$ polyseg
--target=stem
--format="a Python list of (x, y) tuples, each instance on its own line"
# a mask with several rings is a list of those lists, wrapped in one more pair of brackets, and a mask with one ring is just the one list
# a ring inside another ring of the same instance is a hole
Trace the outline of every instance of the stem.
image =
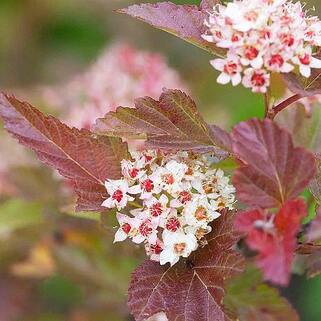
[(129, 205), (136, 208), (142, 208), (142, 205), (134, 201), (131, 201), (127, 203), (129, 204)]
[(264, 95), (264, 102), (265, 110), (264, 117), (267, 118), (269, 113), (269, 96), (266, 92)]
[(269, 112), (267, 116), (271, 119), (273, 120), (277, 114), (290, 105), (302, 98), (303, 98), (301, 95), (297, 94), (294, 95), (285, 100), (279, 104), (273, 107)]

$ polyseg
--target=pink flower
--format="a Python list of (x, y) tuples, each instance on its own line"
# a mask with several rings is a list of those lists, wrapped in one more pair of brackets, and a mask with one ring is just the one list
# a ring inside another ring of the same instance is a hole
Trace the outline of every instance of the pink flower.
[(275, 50), (271, 50), (270, 52), (266, 54), (265, 59), (265, 67), (270, 71), (282, 73), (287, 73), (291, 72), (294, 68), (295, 67), (288, 62), (290, 57), (284, 52), (278, 48), (275, 48)]
[(133, 106), (135, 98), (139, 97), (148, 96), (158, 98), (164, 87), (181, 89), (186, 91), (186, 88), (177, 72), (169, 67), (164, 57), (161, 55), (138, 50), (124, 43), (120, 43), (112, 46), (104, 51), (95, 63), (86, 72), (75, 77), (68, 83), (56, 88), (47, 88), (43, 94), (46, 104), (60, 109), (64, 114), (67, 123), (78, 128), (89, 128), (94, 124), (96, 119), (102, 117), (109, 111), (113, 111), (119, 106)]
[(216, 59), (211, 61), (212, 66), (216, 69), (221, 72), (220, 76), (217, 78), (217, 82), (221, 84), (226, 84), (230, 82), (232, 82), (232, 86), (236, 86), (241, 83), (242, 79), (241, 75), (242, 67), (240, 63), (240, 59), (236, 56), (232, 55), (229, 55), (226, 59)]
[(311, 76), (311, 68), (321, 68), (321, 60), (318, 59), (312, 56), (312, 50), (310, 47), (306, 47), (299, 50), (296, 56), (292, 58), (292, 61), (299, 66), (300, 73), (305, 77), (308, 78)]
[(313, 52), (318, 50), (321, 45), (321, 22), (318, 17), (309, 17), (300, 2), (295, 3), (284, 0), (235, 0), (223, 5), (215, 5), (204, 23), (207, 29), (203, 37), (206, 41), (213, 42), (216, 46), (227, 49), (227, 59), (216, 59), (211, 61), (213, 67), (222, 72), (217, 81), (221, 84), (226, 84), (231, 81), (233, 85), (242, 82), (245, 87), (252, 88), (253, 92), (265, 93), (270, 85), (270, 76), (272, 72), (287, 73), (295, 71), (295, 64), (299, 66), (300, 73), (305, 77), (310, 77), (312, 68), (321, 68), (321, 62), (313, 56)]
[(252, 68), (248, 68), (250, 69), (246, 69), (244, 73), (243, 84), (246, 88), (251, 88), (253, 92), (260, 93), (266, 93), (268, 88), (270, 84), (270, 75), (263, 69), (256, 70)]
[(137, 233), (137, 228), (139, 225), (139, 220), (120, 213), (117, 213), (116, 217), (118, 221), (120, 226), (115, 235), (114, 242), (114, 243), (123, 241), (130, 237), (130, 238), (136, 235)]
[(135, 186), (129, 187), (128, 182), (125, 180), (117, 180), (115, 181), (109, 180), (105, 182), (105, 186), (107, 191), (110, 196), (109, 198), (105, 200), (102, 204), (103, 207), (112, 208), (117, 207), (118, 210), (122, 209), (126, 206), (129, 201), (133, 201), (135, 197), (133, 197), (128, 194), (136, 194), (140, 192), (139, 186)]

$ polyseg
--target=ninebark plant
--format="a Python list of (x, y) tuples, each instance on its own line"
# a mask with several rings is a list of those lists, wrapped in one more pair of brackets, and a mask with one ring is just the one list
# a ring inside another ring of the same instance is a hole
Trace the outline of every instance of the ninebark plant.
[[(241, 84), (264, 96), (265, 118), (249, 120), (236, 125), (230, 133), (204, 120), (191, 97), (177, 89), (166, 89), (158, 100), (149, 97), (137, 98), (134, 108), (120, 107), (98, 120), (92, 130), (71, 128), (52, 116), (47, 116), (31, 105), (5, 93), (0, 96), (0, 112), (5, 128), (22, 144), (32, 149), (44, 163), (56, 169), (70, 183), (78, 197), (77, 206), (78, 211), (98, 211), (117, 216), (119, 226), (114, 241), (130, 239), (135, 243), (144, 245), (148, 258), (133, 274), (128, 293), (128, 306), (136, 321), (141, 321), (163, 311), (170, 321), (277, 320), (299, 320), (297, 313), (272, 285), (287, 286), (290, 280), (293, 264), (297, 256), (303, 256), (309, 278), (321, 272), (321, 251), (319, 245), (321, 238), (321, 212), (309, 226), (302, 223), (307, 214), (308, 203), (300, 196), (308, 187), (317, 203), (321, 200), (321, 175), (318, 170), (320, 147), (317, 143), (320, 133), (315, 125), (313, 135), (300, 125), (304, 122), (305, 113), (297, 112), (295, 127), (284, 118), (276, 124), (275, 117), (297, 107), (295, 103), (301, 99), (315, 101), (311, 97), (321, 94), (320, 70), (321, 22), (317, 17), (309, 16), (300, 2), (281, 0), (237, 0), (224, 4), (217, 0), (202, 0), (199, 6), (177, 5), (169, 2), (135, 5), (119, 11), (179, 37), (209, 52), (216, 57), (210, 62), (220, 73), (218, 83)], [(280, 73), (293, 96), (274, 106), (270, 88), (274, 86), (272, 73)], [(220, 162), (230, 158), (236, 162), (231, 181), (220, 168)], [(133, 139), (144, 141), (145, 150), (129, 152), (126, 141)]]

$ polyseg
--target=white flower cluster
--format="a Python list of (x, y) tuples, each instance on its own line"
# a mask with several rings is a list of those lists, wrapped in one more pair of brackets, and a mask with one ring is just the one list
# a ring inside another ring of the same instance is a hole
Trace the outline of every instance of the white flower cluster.
[(235, 0), (225, 5), (218, 5), (214, 7), (205, 23), (208, 28), (207, 33), (202, 36), (207, 41), (215, 43), (218, 47), (227, 49), (227, 55), (225, 59), (216, 59), (211, 61), (212, 66), (221, 73), (217, 80), (221, 84), (226, 84), (230, 82), (235, 86), (241, 83), (254, 92), (266, 93), (270, 83), (270, 76), (272, 72), (289, 73), (297, 67), (301, 75), (308, 78), (311, 74), (311, 68), (321, 68), (321, 61), (313, 56), (316, 48), (321, 46), (321, 22), (317, 16), (308, 16), (301, 3), (284, 0)]
[(119, 180), (109, 180), (104, 183), (110, 197), (103, 202), (102, 206), (109, 208), (118, 208), (117, 219), (120, 226), (115, 236), (115, 242), (123, 241), (129, 237), (136, 244), (144, 243), (147, 255), (153, 260), (158, 261), (163, 265), (169, 262), (172, 266), (182, 257), (188, 257), (200, 244), (204, 244), (204, 236), (211, 231), (210, 223), (220, 216), (220, 211), (226, 208), (232, 209), (235, 199), (234, 195), (235, 190), (222, 170), (210, 168), (210, 163), (205, 156), (197, 156), (191, 153), (183, 152), (172, 154), (165, 154), (159, 151), (132, 152), (132, 160), (123, 160), (121, 164), (123, 174), (123, 178)]

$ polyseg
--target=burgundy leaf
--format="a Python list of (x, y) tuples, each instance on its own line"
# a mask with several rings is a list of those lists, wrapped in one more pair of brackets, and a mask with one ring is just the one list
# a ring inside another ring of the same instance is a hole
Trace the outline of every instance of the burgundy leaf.
[(235, 226), (241, 233), (248, 233), (246, 241), (250, 249), (257, 251), (258, 255), (256, 260), (257, 264), (263, 271), (265, 279), (281, 285), (287, 285), (289, 281), (291, 272), (291, 268), (297, 243), (296, 237), (300, 227), (302, 219), (306, 216), (307, 212), (304, 200), (298, 199), (289, 201), (282, 207), (276, 215), (271, 226), (271, 221), (272, 215), (261, 209), (252, 210), (238, 214), (235, 221)]
[(218, 5), (216, 4), (221, 4), (221, 1), (219, 0), (202, 0), (200, 4), (200, 8), (203, 10), (212, 10), (214, 6)]
[(319, 94), (321, 94), (321, 69), (314, 69), (313, 68), (311, 77), (307, 78), (304, 77), (300, 75), (298, 75), (294, 73), (289, 73), (283, 74), (283, 77), (289, 89), (294, 93), (298, 94), (303, 97), (313, 96)]
[(165, 312), (169, 320), (217, 321), (229, 320), (223, 309), (223, 299), (225, 295), (224, 284), (225, 280), (239, 273), (243, 270), (243, 258), (237, 253), (232, 248), (238, 240), (238, 237), (233, 230), (232, 213), (226, 213), (213, 223), (213, 231), (207, 238), (208, 244), (191, 255), (186, 262), (181, 261), (172, 267), (166, 266), (160, 266), (158, 262), (147, 261), (140, 266), (133, 274), (129, 291), (129, 296), (128, 303), (131, 311), (137, 321), (141, 321), (159, 312)]
[(235, 127), (232, 132), (233, 144), (233, 150), (244, 163), (235, 173), (233, 181), (237, 191), (238, 199), (249, 206), (255, 206), (266, 208), (280, 207), (287, 200), (297, 197), (305, 188), (316, 173), (315, 159), (313, 154), (301, 147), (294, 147), (291, 136), (288, 132), (280, 128), (270, 120), (262, 121), (255, 119), (245, 122), (243, 122)]
[(154, 4), (147, 4), (133, 5), (127, 8), (119, 10), (118, 12), (123, 13), (143, 21), (157, 28), (175, 35), (193, 44), (214, 54), (223, 55), (225, 50), (218, 48), (213, 44), (206, 41), (201, 36), (206, 32), (206, 28), (204, 22), (207, 17), (207, 12), (209, 4), (216, 1), (207, 0), (202, 2), (202, 7), (198, 7), (193, 5), (179, 5), (169, 2), (161, 2)]
[(94, 138), (90, 132), (86, 130), (80, 130), (66, 126), (57, 119), (53, 117), (44, 115), (38, 110), (27, 103), (19, 101), (15, 97), (2, 94), (0, 97), (0, 115), (4, 121), (5, 127), (19, 142), (35, 151), (41, 161), (58, 170), (60, 174), (72, 183), (78, 196), (78, 210), (102, 210), (100, 206), (103, 200), (106, 196), (106, 191), (104, 187), (104, 182), (107, 178), (116, 179), (121, 176), (120, 161), (127, 157), (127, 145), (122, 143), (120, 139), (112, 138)]
[(309, 187), (310, 191), (314, 197), (318, 204), (320, 204), (321, 202), (321, 154), (317, 154), (316, 157), (317, 169), (317, 173), (314, 179), (310, 182)]
[(114, 112), (110, 112), (103, 119), (98, 119), (94, 130), (100, 135), (107, 135), (118, 136), (128, 138), (137, 138), (142, 137), (147, 138), (147, 146), (153, 148), (158, 148), (168, 150), (192, 150), (198, 152), (211, 152), (219, 158), (223, 158), (227, 156), (231, 148), (231, 141), (228, 133), (216, 126), (207, 124), (199, 113), (193, 100), (184, 93), (178, 90), (165, 90), (158, 101), (148, 97), (137, 99), (135, 102), (135, 108), (128, 108), (120, 107)]
[(292, 136), (293, 140), (295, 144), (306, 148), (311, 151), (316, 152), (321, 152), (321, 105), (314, 105), (311, 111), (307, 111), (303, 105), (298, 102), (294, 108), (287, 108), (280, 113), (278, 113), (275, 119), (276, 123), (290, 132)]

